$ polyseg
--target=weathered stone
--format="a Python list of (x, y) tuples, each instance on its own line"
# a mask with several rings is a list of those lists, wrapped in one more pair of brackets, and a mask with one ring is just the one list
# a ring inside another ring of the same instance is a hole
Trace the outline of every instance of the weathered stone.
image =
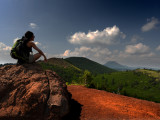
[(69, 98), (67, 88), (64, 81), (59, 77), (56, 73), (49, 70), (44, 71), (41, 68), (38, 64), (27, 64), (23, 65), (15, 66), (17, 65), (11, 65), (5, 66), (0, 68), (0, 119), (32, 119), (36, 120), (49, 119), (59, 119), (65, 115), (69, 112)]

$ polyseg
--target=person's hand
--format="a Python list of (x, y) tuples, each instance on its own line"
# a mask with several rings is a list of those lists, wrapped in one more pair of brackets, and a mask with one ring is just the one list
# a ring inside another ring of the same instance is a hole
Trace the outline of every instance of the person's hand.
[(44, 62), (47, 62), (48, 61), (46, 57), (44, 58)]

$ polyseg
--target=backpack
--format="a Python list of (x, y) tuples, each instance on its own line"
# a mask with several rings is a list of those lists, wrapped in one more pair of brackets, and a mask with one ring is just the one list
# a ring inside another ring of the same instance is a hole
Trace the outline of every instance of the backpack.
[(25, 48), (27, 48), (25, 46), (25, 42), (27, 39), (26, 38), (22, 38), (22, 39), (17, 40), (14, 44), (11, 50), (10, 54), (12, 58), (17, 59), (23, 60), (24, 62), (28, 62), (29, 61), (29, 57), (27, 56)]

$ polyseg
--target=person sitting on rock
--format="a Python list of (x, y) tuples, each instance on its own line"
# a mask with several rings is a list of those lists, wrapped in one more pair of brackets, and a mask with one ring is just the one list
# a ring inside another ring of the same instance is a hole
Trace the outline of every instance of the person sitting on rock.
[[(33, 42), (35, 37), (33, 33), (34, 32), (28, 31), (27, 31), (23, 37), (19, 40), (16, 41), (19, 41), (15, 43), (12, 48), (11, 53), (12, 58), (18, 59), (17, 64), (32, 63), (33, 63), (37, 60), (42, 56), (44, 57), (44, 60), (46, 63), (47, 59), (43, 52), (38, 48), (34, 42)], [(39, 52), (33, 55), (32, 48), (33, 48), (37, 51)]]
[(37, 51), (39, 52), (37, 53), (33, 55), (34, 54), (29, 54), (29, 63), (33, 63), (34, 62), (42, 56), (44, 57), (44, 60), (46, 63), (47, 59), (43, 52), (38, 48), (34, 42), (31, 41), (34, 41), (35, 36), (34, 35), (32, 32), (28, 31), (25, 33), (25, 37), (28, 38), (28, 43), (27, 41), (26, 46), (29, 50), (30, 48), (32, 53), (32, 47)]

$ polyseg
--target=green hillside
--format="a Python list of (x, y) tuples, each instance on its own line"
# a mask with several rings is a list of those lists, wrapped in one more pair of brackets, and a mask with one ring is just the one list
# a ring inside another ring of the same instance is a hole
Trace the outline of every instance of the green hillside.
[(72, 57), (64, 59), (69, 62), (75, 66), (83, 70), (87, 70), (91, 72), (92, 73), (99, 73), (97, 74), (102, 73), (109, 73), (117, 71), (116, 70), (109, 68), (98, 63), (83, 57)]
[[(73, 65), (66, 61), (62, 58), (49, 58), (47, 62), (47, 64), (49, 64), (60, 67), (65, 68), (72, 68), (76, 70), (81, 71), (81, 70)], [(41, 62), (42, 64), (42, 61), (38, 61)]]
[(142, 73), (152, 77), (156, 78), (157, 82), (158, 81), (160, 80), (160, 71), (153, 70), (143, 69), (139, 69), (135, 70), (138, 72), (142, 72)]
[(46, 70), (47, 69), (49, 69), (56, 72), (57, 74), (69, 84), (78, 83), (80, 84), (81, 83), (81, 79), (80, 79), (83, 74), (82, 70), (81, 70), (73, 65), (69, 63), (63, 59), (59, 58), (50, 58), (50, 60), (49, 58), (47, 62), (38, 61), (40, 62), (38, 62), (42, 67), (42, 68)]
[(90, 84), (90, 87), (111, 92), (124, 95), (133, 97), (147, 100), (156, 102), (160, 102), (160, 96), (159, 92), (160, 88), (160, 82), (159, 77), (155, 76), (156, 71), (155, 70), (154, 74), (143, 73), (144, 71), (146, 72), (150, 72), (150, 70), (144, 70), (138, 71), (136, 70), (134, 71), (116, 72), (108, 74), (99, 74), (95, 76), (93, 76), (93, 79)]

